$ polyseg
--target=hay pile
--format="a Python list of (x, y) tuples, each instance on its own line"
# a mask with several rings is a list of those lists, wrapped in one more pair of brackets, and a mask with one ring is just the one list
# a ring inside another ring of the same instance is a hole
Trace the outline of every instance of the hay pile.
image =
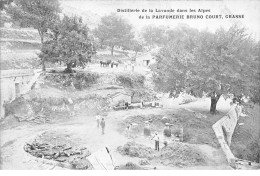
[(164, 147), (158, 152), (149, 147), (139, 144), (135, 144), (130, 142), (119, 148), (117, 150), (123, 155), (127, 155), (131, 157), (146, 158), (146, 159), (155, 161), (164, 165), (169, 166), (182, 167), (201, 166), (206, 164), (207, 157), (203, 154), (193, 145), (175, 142)]
[(118, 166), (120, 167), (116, 170), (145, 170), (143, 168), (131, 162), (129, 162), (124, 165)]
[(133, 142), (129, 142), (127, 143), (123, 146), (119, 146), (117, 149), (119, 153), (123, 155), (127, 155), (133, 157), (146, 158), (150, 160), (154, 158), (155, 156), (155, 152), (152, 148), (144, 146), (145, 145), (138, 144), (134, 144)]
[(185, 167), (196, 166), (201, 166), (206, 164), (206, 156), (204, 155), (197, 149), (193, 146), (188, 144), (180, 143), (172, 143), (174, 144), (170, 144), (162, 149), (158, 158), (155, 159), (159, 160), (163, 165), (175, 166), (180, 167), (187, 166)]

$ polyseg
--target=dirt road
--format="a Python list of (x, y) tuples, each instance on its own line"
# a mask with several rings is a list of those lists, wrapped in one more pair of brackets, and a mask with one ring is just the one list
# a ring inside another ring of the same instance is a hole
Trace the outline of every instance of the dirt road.
[[(75, 142), (83, 146), (86, 146), (90, 151), (92, 153), (100, 149), (105, 146), (109, 146), (118, 164), (124, 164), (130, 161), (137, 164), (140, 159), (138, 158), (133, 158), (125, 156), (121, 156), (116, 150), (117, 147), (133, 139), (127, 139), (123, 132), (118, 132), (118, 123), (124, 119), (132, 115), (136, 115), (159, 114), (166, 111), (176, 112), (176, 108), (172, 109), (152, 108), (154, 109), (142, 109), (122, 111), (112, 111), (105, 117), (106, 121), (105, 135), (101, 135), (101, 129), (96, 127), (96, 121), (94, 117), (83, 114), (71, 119), (69, 119), (65, 122), (60, 122), (52, 124), (34, 125), (36, 124), (25, 124), (14, 128), (1, 131), (1, 169), (53, 169), (53, 166), (40, 163), (32, 159), (32, 156), (28, 157), (29, 154), (24, 151), (23, 147), (25, 143), (33, 139), (40, 134), (47, 131), (55, 131), (65, 133), (68, 138), (75, 140)], [(198, 167), (194, 168), (181, 168), (184, 169), (230, 169), (226, 162), (224, 157), (220, 149), (216, 149), (207, 145), (196, 145), (212, 159), (208, 162), (209, 166)], [(139, 136), (134, 140), (138, 143), (144, 144), (150, 147), (153, 147), (154, 143), (150, 140), (143, 137), (144, 136)], [(163, 166), (157, 163), (151, 163), (152, 165), (156, 165), (157, 169), (181, 169), (179, 168)]]

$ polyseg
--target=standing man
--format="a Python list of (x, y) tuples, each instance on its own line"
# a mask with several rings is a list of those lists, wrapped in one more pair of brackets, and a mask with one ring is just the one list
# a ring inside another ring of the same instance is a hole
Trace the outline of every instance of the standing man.
[(155, 132), (155, 134), (152, 138), (151, 140), (154, 139), (155, 141), (155, 150), (158, 150), (159, 152), (159, 137), (158, 132)]
[(169, 137), (171, 137), (171, 133), (170, 124), (169, 123), (165, 123), (164, 131), (163, 132), (164, 136)]
[(143, 104), (143, 99), (141, 99), (140, 109), (141, 108), (143, 108), (144, 102)]
[(104, 135), (105, 123), (105, 121), (103, 117), (100, 123), (102, 130), (102, 135)]
[(131, 135), (132, 123), (129, 123), (127, 126), (127, 135), (128, 139), (129, 139)]
[(131, 66), (133, 72), (134, 70), (134, 64), (132, 62)]
[(98, 113), (96, 116), (97, 126), (97, 128), (99, 128), (100, 120), (100, 115)]
[(128, 109), (129, 107), (129, 103), (127, 101), (125, 104), (125, 109)]

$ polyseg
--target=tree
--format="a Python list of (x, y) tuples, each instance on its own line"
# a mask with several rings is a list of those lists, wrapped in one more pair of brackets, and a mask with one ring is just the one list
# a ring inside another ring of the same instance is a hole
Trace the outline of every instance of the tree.
[(117, 46), (123, 46), (123, 44), (129, 42), (134, 36), (132, 32), (132, 27), (127, 21), (113, 13), (111, 15), (105, 16), (101, 18), (101, 22), (95, 30), (95, 32), (94, 32), (96, 36), (100, 40), (101, 44), (105, 43), (107, 45), (111, 48), (111, 55), (113, 55), (114, 47)]
[(135, 50), (135, 57), (136, 57), (138, 52), (142, 52), (144, 50), (143, 45), (144, 44), (140, 41), (136, 40), (132, 40), (130, 43), (132, 47), (131, 48), (134, 52)]
[[(14, 21), (19, 23), (21, 27), (32, 27), (36, 29), (37, 29), (41, 39), (41, 43), (43, 44), (45, 37), (46, 33), (50, 26), (52, 26), (54, 21), (58, 18), (58, 14), (60, 11), (59, 1), (57, 0), (14, 0), (14, 3), (8, 6), (7, 8), (7, 12), (11, 17)], [(45, 69), (45, 60), (41, 60), (42, 68), (44, 71)]]
[(6, 5), (8, 5), (14, 1), (12, 0), (1, 0), (0, 3), (0, 9), (1, 11), (4, 10)]
[[(252, 84), (253, 88), (251, 89), (252, 91), (252, 95), (254, 95), (250, 97), (251, 101), (254, 103), (258, 103), (260, 106), (260, 62), (259, 64), (260, 60), (260, 41), (258, 41), (257, 45), (255, 47), (252, 52), (253, 53), (257, 56), (255, 60), (256, 60), (256, 63), (252, 66), (256, 68), (253, 69), (259, 71), (254, 75), (253, 75), (255, 82), (254, 80), (254, 84)], [(259, 156), (260, 158), (260, 154), (259, 152)], [(259, 134), (260, 136), (260, 133)]]
[(130, 40), (128, 43), (124, 43), (122, 46), (122, 49), (125, 50), (130, 50), (135, 51), (135, 58), (138, 52), (142, 52), (144, 49), (143, 45), (144, 46), (143, 42), (139, 40), (133, 39), (134, 40)]
[(74, 70), (71, 69), (78, 66), (84, 67), (86, 63), (90, 62), (91, 56), (95, 53), (94, 43), (92, 39), (89, 35), (89, 30), (87, 26), (82, 23), (82, 19), (75, 16), (73, 17), (64, 16), (63, 19), (56, 22), (51, 29), (50, 36), (50, 40), (44, 42), (42, 47), (40, 56), (39, 57), (53, 63), (65, 63), (67, 67), (64, 72), (70, 73)]
[(166, 46), (162, 48), (157, 57), (157, 62), (152, 69), (154, 72), (154, 80), (158, 89), (166, 92), (169, 91), (177, 93), (186, 92), (199, 97), (205, 94), (211, 98), (211, 104), (210, 111), (212, 114), (216, 113), (216, 105), (221, 95), (226, 96), (233, 94), (235, 97), (248, 96), (252, 97), (255, 87), (255, 75), (258, 71), (257, 66), (259, 69), (259, 62), (256, 55), (253, 51), (256, 47), (256, 43), (251, 38), (246, 35), (246, 30), (235, 25), (228, 30), (220, 29), (213, 34), (205, 31), (194, 33), (190, 37), (189, 33), (173, 38)]
[(159, 26), (159, 27), (151, 25), (147, 25), (149, 26), (145, 26), (143, 29), (142, 35), (145, 41), (150, 48), (154, 46), (155, 45), (162, 45), (165, 40), (165, 30), (166, 30), (164, 26)]

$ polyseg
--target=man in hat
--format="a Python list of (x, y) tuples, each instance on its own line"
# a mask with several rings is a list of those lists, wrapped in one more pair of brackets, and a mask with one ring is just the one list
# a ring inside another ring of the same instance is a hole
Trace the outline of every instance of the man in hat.
[(102, 135), (104, 135), (105, 123), (105, 121), (103, 117), (100, 123), (102, 130)]
[(153, 140), (154, 138), (155, 142), (155, 150), (158, 150), (159, 152), (159, 136), (157, 131), (156, 131), (154, 136), (153, 136), (151, 140)]

